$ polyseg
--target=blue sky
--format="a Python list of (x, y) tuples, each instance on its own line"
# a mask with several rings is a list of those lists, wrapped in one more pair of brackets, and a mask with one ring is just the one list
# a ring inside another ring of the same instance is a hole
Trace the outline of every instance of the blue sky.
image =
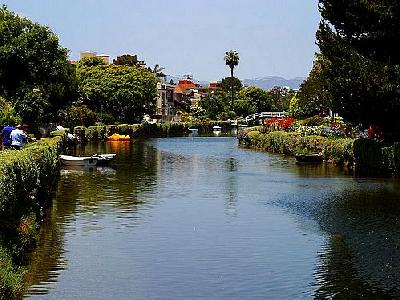
[(226, 50), (235, 49), (240, 53), (240, 63), (235, 74), (242, 79), (246, 79), (274, 75), (290, 78), (299, 76), (305, 77), (311, 69), (314, 54), (317, 50), (315, 43), (315, 34), (320, 18), (318, 10), (317, 0), (171, 0), (118, 0), (114, 1), (94, 0), (0, 0), (1, 4), (6, 4), (8, 8), (39, 23), (47, 25), (58, 34), (62, 45), (70, 50), (70, 59), (78, 59), (80, 51), (91, 50), (108, 54), (114, 57), (121, 54), (136, 54), (150, 66), (158, 64), (164, 67), (167, 74), (175, 75), (192, 74), (198, 80), (217, 80), (229, 75), (229, 70), (224, 64), (223, 57)]

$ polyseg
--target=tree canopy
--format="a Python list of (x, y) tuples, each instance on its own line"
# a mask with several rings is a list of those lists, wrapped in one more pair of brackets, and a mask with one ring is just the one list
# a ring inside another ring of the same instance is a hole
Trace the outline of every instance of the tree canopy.
[[(60, 46), (58, 38), (49, 28), (33, 22), (26, 18), (20, 17), (3, 6), (0, 10), (0, 94), (12, 103), (25, 122), (32, 124), (43, 122), (54, 117), (59, 109), (67, 104), (70, 99), (74, 97), (75, 90), (74, 75), (74, 70), (67, 60), (67, 49)], [(39, 93), (33, 91), (40, 91)]]
[(385, 1), (343, 0), (319, 0), (322, 18), (317, 35), (317, 42), (324, 60), (321, 66), (324, 76), (322, 77), (323, 83), (331, 97), (331, 105), (333, 110), (348, 120), (368, 126), (372, 124), (377, 125), (383, 129), (388, 139), (399, 140), (400, 136), (400, 91), (398, 87), (400, 83), (400, 53), (395, 42), (399, 40), (400, 34), (400, 15), (399, 4), (392, 0)]
[(132, 66), (136, 66), (138, 62), (137, 55), (124, 54), (124, 55), (119, 56), (115, 59), (113, 60), (113, 64), (118, 65)]
[(112, 115), (116, 121), (130, 123), (139, 122), (145, 113), (153, 113), (155, 109), (155, 101), (157, 93), (156, 85), (158, 81), (154, 74), (144, 69), (136, 67), (116, 65), (101, 65), (88, 67), (84, 65), (78, 65), (77, 70), (80, 98), (87, 107), (97, 112), (103, 111)]

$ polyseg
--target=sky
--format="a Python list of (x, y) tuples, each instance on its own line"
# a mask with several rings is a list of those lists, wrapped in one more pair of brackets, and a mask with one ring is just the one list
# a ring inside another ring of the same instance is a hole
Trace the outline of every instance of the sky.
[(315, 43), (315, 35), (320, 19), (317, 0), (156, 0), (0, 0), (4, 4), (11, 10), (34, 21), (48, 26), (59, 36), (61, 45), (69, 49), (71, 60), (79, 60), (79, 52), (88, 50), (108, 54), (113, 58), (123, 54), (136, 54), (150, 66), (157, 64), (165, 68), (165, 73), (174, 76), (192, 74), (196, 80), (218, 80), (229, 75), (229, 69), (224, 62), (224, 53), (231, 49), (238, 51), (240, 56), (239, 66), (235, 70), (235, 75), (241, 79), (250, 79), (268, 76), (280, 76), (290, 79), (296, 77), (306, 77), (311, 68), (314, 55), (318, 49)]

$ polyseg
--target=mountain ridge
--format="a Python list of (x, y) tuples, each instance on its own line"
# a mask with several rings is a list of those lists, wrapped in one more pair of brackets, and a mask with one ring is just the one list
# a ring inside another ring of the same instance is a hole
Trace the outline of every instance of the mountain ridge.
[(265, 90), (269, 90), (273, 88), (275, 86), (287, 86), (291, 88), (292, 89), (299, 89), (300, 86), (305, 79), (306, 78), (300, 77), (296, 77), (291, 79), (287, 79), (283, 77), (279, 76), (266, 76), (264, 77), (260, 77), (252, 79), (245, 79), (241, 82), (247, 86), (255, 86), (261, 88)]

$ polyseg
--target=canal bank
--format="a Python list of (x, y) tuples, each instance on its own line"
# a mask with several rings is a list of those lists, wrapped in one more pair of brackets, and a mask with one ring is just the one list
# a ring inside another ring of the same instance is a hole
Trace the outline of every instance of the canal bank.
[(327, 165), (297, 165), (293, 158), (238, 148), (236, 138), (198, 138), (145, 139), (135, 140), (130, 143), (93, 143), (77, 146), (75, 154), (89, 155), (94, 153), (117, 152), (117, 157), (108, 168), (96, 170), (62, 170), (49, 214), (42, 227), (38, 247), (33, 253), (26, 279), (28, 290), (25, 296), (34, 299), (93, 299), (106, 298), (129, 299), (133, 297), (141, 299), (261, 299), (326, 298), (395, 297), (400, 295), (397, 285), (400, 265), (395, 252), (398, 233), (396, 219), (398, 210), (399, 184), (396, 180), (351, 177), (340, 168)]
[(30, 144), (20, 150), (6, 150), (0, 152), (0, 299), (10, 299), (18, 296), (22, 291), (22, 280), (25, 269), (24, 267), (28, 262), (26, 254), (35, 246), (38, 236), (39, 225), (43, 219), (45, 208), (51, 204), (51, 193), (59, 174), (59, 166), (58, 155), (63, 143), (63, 136), (58, 136)]
[(315, 135), (302, 135), (296, 132), (274, 131), (268, 133), (262, 132), (261, 127), (255, 127), (240, 132), (238, 136), (239, 144), (245, 147), (256, 149), (268, 152), (294, 156), (298, 154), (321, 154), (325, 162), (331, 163), (338, 166), (345, 166), (354, 170), (356, 174), (366, 176), (400, 176), (400, 143), (385, 143), (382, 141), (364, 138), (331, 138)]
[(232, 126), (230, 121), (204, 121), (200, 122), (169, 122), (150, 124), (136, 124), (106, 125), (92, 126), (86, 127), (82, 126), (78, 126), (73, 129), (73, 132), (78, 139), (83, 142), (94, 141), (105, 141), (110, 136), (114, 134), (125, 135), (134, 138), (142, 137), (146, 138), (151, 137), (169, 137), (184, 136), (190, 133), (190, 129), (197, 129), (197, 134), (209, 134), (213, 133), (213, 127), (218, 126), (222, 132), (227, 132), (237, 127), (236, 126)]

